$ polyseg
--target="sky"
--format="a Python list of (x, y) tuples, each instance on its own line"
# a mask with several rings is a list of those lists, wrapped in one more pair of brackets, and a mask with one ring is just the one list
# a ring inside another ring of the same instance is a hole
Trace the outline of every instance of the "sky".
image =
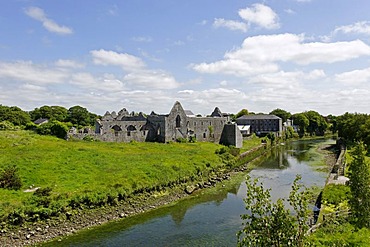
[(107, 111), (118, 111), (123, 108), (131, 111), (149, 113), (153, 110), (158, 113), (168, 113), (176, 101), (196, 114), (210, 114), (217, 105), (225, 113), (236, 113), (244, 108), (250, 111), (267, 113), (278, 108), (294, 113), (314, 110), (323, 115), (340, 115), (346, 112), (370, 113), (370, 2), (366, 0), (267, 0), (263, 1), (231, 0), (127, 0), (123, 1), (113, 0), (67, 0), (61, 1), (39, 0), (2, 0), (0, 11), (0, 104), (29, 110), (46, 105), (58, 105), (68, 108), (77, 105), (83, 106), (91, 112), (102, 115)]

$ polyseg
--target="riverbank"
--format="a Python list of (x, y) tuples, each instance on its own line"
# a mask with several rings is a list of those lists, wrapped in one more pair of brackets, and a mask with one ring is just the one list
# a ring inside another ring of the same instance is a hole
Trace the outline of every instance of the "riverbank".
[[(184, 184), (175, 188), (168, 188), (160, 193), (145, 193), (129, 198), (125, 201), (119, 202), (119, 204), (114, 206), (108, 206), (100, 208), (88, 210), (79, 210), (78, 213), (69, 216), (63, 220), (57, 219), (51, 219), (44, 222), (39, 222), (31, 224), (26, 224), (18, 228), (1, 233), (1, 246), (24, 246), (35, 245), (52, 240), (65, 237), (84, 229), (89, 229), (107, 223), (147, 212), (154, 209), (175, 203), (179, 203), (180, 200), (185, 199), (190, 196), (186, 188), (191, 184)], [(205, 189), (216, 185), (224, 180), (228, 180), (240, 172), (248, 170), (247, 163), (234, 170), (226, 173), (221, 176), (211, 177), (203, 184), (207, 184), (196, 190)]]
[[(228, 179), (239, 171), (243, 171), (248, 168), (245, 164), (228, 170), (225, 166), (216, 167), (212, 167), (212, 172), (205, 177), (199, 176), (200, 181), (186, 180), (177, 184), (153, 190), (144, 190), (129, 196), (122, 200), (115, 201), (112, 205), (106, 204), (100, 207), (90, 208), (85, 206), (81, 208), (79, 207), (71, 211), (67, 211), (58, 217), (51, 217), (45, 220), (33, 222), (26, 222), (19, 226), (7, 227), (3, 225), (0, 232), (0, 240), (1, 246), (18, 246), (35, 245), (40, 243), (72, 234), (83, 229), (87, 229), (96, 226), (112, 221), (146, 212), (165, 205), (168, 205), (188, 196), (196, 190), (213, 186), (222, 181)], [(257, 157), (264, 152), (265, 149), (262, 145), (260, 148), (252, 149), (241, 159), (237, 162), (249, 162)], [(200, 170), (200, 172), (206, 172), (208, 167), (206, 165), (206, 169)]]

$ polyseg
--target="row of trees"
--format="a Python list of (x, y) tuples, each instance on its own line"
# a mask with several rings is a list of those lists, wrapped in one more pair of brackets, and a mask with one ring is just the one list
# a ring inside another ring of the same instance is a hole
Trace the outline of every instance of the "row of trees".
[(25, 126), (28, 122), (33, 122), (38, 119), (42, 118), (47, 119), (51, 121), (55, 120), (61, 122), (70, 122), (74, 126), (78, 127), (87, 126), (93, 126), (98, 115), (90, 112), (85, 108), (80, 106), (74, 106), (68, 109), (61, 106), (46, 106), (46, 105), (28, 112), (24, 111), (20, 108), (15, 106), (6, 106), (0, 105), (0, 122), (4, 121), (8, 121), (16, 126)]
[[(74, 106), (68, 109), (61, 106), (43, 106), (28, 112), (21, 109), (19, 107), (13, 106), (12, 107), (0, 105), (0, 130), (17, 128), (16, 127), (35, 130), (37, 133), (47, 135), (54, 135), (61, 138), (64, 138), (69, 128), (73, 126), (79, 128), (87, 126), (93, 126), (99, 115), (89, 112), (86, 108), (79, 106)], [(38, 119), (48, 119), (50, 122), (38, 126), (32, 123)]]
[[(307, 134), (311, 136), (316, 135), (320, 136), (324, 135), (329, 128), (331, 124), (332, 116), (330, 118), (326, 118), (315, 111), (307, 111), (300, 113), (291, 114), (291, 113), (285, 110), (278, 108), (268, 113), (271, 115), (275, 115), (281, 118), (283, 123), (289, 121), (287, 120), (292, 120), (294, 125), (297, 127), (298, 132), (301, 137)], [(255, 114), (257, 113), (250, 112), (246, 109), (241, 109), (237, 114), (232, 116), (233, 119), (236, 119), (244, 115)]]

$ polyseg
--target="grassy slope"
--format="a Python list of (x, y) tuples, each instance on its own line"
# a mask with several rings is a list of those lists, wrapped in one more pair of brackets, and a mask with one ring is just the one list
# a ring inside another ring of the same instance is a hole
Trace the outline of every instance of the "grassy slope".
[(0, 216), (27, 203), (32, 197), (32, 193), (26, 193), (22, 191), (32, 185), (36, 187), (51, 187), (53, 198), (63, 200), (88, 193), (98, 193), (105, 194), (111, 191), (128, 195), (134, 191), (143, 188), (149, 188), (165, 186), (184, 178), (190, 180), (200, 174), (206, 175), (214, 169), (225, 166), (214, 151), (222, 146), (211, 143), (172, 143), (168, 144), (154, 143), (116, 143), (67, 141), (48, 136), (41, 136), (25, 131), (0, 131), (0, 169), (8, 165), (17, 165), (24, 185), (21, 190), (15, 191), (0, 189)]

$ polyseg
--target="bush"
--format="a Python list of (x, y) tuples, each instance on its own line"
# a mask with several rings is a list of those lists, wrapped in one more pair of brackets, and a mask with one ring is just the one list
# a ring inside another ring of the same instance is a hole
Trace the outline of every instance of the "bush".
[(13, 166), (8, 166), (1, 172), (0, 177), (0, 188), (11, 189), (17, 190), (21, 188), (22, 186), (22, 182), (20, 177), (18, 174), (18, 169), (16, 165), (11, 165)]
[(68, 126), (64, 123), (57, 121), (52, 121), (38, 126), (36, 130), (37, 133), (43, 135), (51, 135), (55, 136), (59, 138), (65, 138), (67, 134), (68, 130)]
[(178, 138), (177, 137), (176, 142), (181, 143), (186, 143), (189, 141), (185, 138), (180, 138), (182, 137)]
[(325, 201), (327, 203), (337, 206), (342, 202), (348, 200), (348, 196), (350, 192), (350, 188), (349, 187), (345, 185), (340, 185), (330, 184), (326, 186), (323, 193), (323, 201)]
[(14, 130), (15, 128), (14, 124), (8, 121), (3, 121), (1, 122), (0, 123), (0, 130)]

